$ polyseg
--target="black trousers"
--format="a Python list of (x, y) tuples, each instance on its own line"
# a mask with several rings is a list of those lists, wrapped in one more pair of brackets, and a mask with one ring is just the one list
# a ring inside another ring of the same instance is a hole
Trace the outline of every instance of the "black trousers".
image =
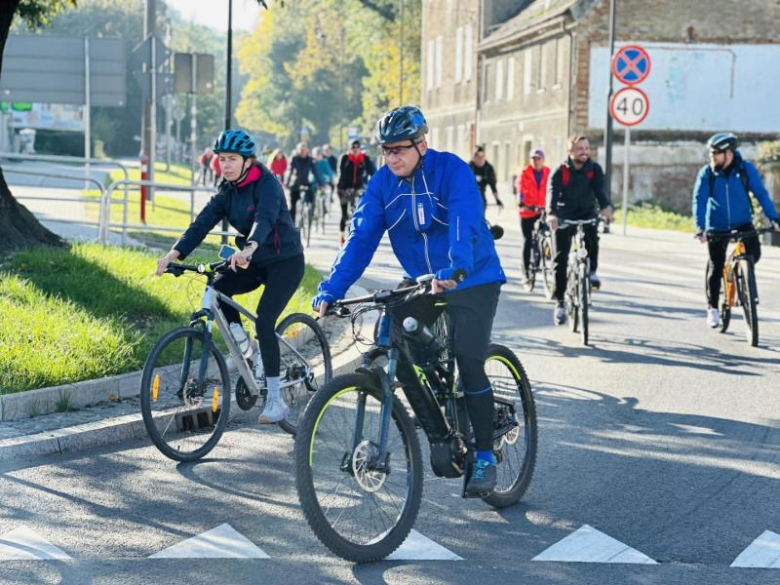
[(540, 217), (538, 215), (533, 217), (525, 218), (521, 217), (520, 222), (523, 241), (523, 250), (522, 255), (523, 263), (523, 267), (526, 274), (528, 273), (531, 254), (532, 238), (534, 226)]
[[(440, 297), (427, 296), (418, 298), (411, 302), (393, 309), (395, 328), (392, 335), (400, 335), (400, 325), (405, 317), (412, 316), (428, 326), (432, 325), (443, 309), (435, 307), (435, 302), (443, 297), (446, 301), (446, 310), (449, 315), (449, 323), (453, 337), (453, 351), (465, 397), (468, 414), (474, 431), (476, 448), (480, 450), (492, 449), (494, 399), (491, 384), (485, 373), (485, 366), (493, 323), (500, 293), (500, 283), (491, 283), (445, 294)], [(418, 388), (417, 377), (409, 364), (399, 359), (397, 378), (408, 387)]]
[[(722, 277), (726, 259), (729, 240), (725, 239), (708, 241), (708, 245), (709, 259), (707, 271), (707, 298), (709, 307), (714, 308), (718, 308), (721, 288)], [(747, 254), (752, 256), (755, 265), (760, 260), (761, 254), (761, 250), (760, 241), (757, 236), (744, 238), (744, 241)], [(753, 231), (753, 226), (749, 224), (747, 225), (738, 227), (739, 231)]]
[[(576, 226), (571, 226), (567, 228), (558, 228), (555, 232), (555, 253), (553, 261), (555, 274), (555, 285), (554, 298), (559, 302), (563, 302), (567, 281), (567, 267), (568, 257), (571, 247), (572, 238), (576, 235)], [(585, 244), (588, 252), (590, 263), (590, 272), (596, 272), (598, 265), (599, 239), (596, 225), (583, 225), (585, 236)]]
[[(232, 298), (235, 294), (244, 294), (255, 290), (264, 284), (265, 288), (257, 306), (256, 333), (266, 376), (271, 377), (280, 376), (280, 351), (275, 332), (276, 322), (300, 284), (305, 270), (304, 256), (302, 255), (263, 266), (257, 266), (251, 263), (247, 269), (238, 268), (236, 272), (230, 271), (217, 276), (213, 285), (216, 290)], [(229, 323), (242, 323), (239, 312), (225, 303), (220, 302), (220, 306)]]

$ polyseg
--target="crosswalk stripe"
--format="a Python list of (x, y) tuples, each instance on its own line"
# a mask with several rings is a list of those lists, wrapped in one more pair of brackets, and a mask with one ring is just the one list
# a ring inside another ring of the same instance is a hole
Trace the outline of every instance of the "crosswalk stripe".
[(780, 568), (780, 535), (768, 530), (766, 530), (747, 547), (734, 561), (730, 567), (773, 568)]
[(407, 538), (397, 550), (385, 559), (391, 561), (398, 560), (445, 560), (458, 561), (463, 559), (458, 555), (415, 530), (412, 530)]
[(4, 561), (11, 560), (68, 560), (72, 558), (62, 550), (26, 526), (21, 526), (1, 536), (0, 539), (0, 560)]
[(583, 525), (578, 530), (567, 536), (532, 559), (534, 561), (547, 561), (570, 562), (603, 563), (657, 564), (655, 560), (619, 541), (587, 525)]
[(153, 559), (168, 558), (208, 558), (265, 559), (269, 557), (266, 553), (229, 525), (225, 523), (213, 529), (169, 547), (148, 557)]

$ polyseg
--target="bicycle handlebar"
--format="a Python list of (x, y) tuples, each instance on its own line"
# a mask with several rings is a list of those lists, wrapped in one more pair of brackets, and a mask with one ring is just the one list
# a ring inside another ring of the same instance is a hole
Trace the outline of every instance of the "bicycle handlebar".
[(566, 227), (581, 225), (597, 225), (601, 220), (600, 216), (592, 219), (582, 220), (564, 220), (559, 222), (559, 227), (565, 228)]
[(173, 263), (169, 264), (164, 273), (173, 274), (176, 278), (187, 272), (195, 272), (199, 274), (207, 274), (217, 272), (224, 272), (228, 265), (228, 261), (224, 260), (212, 263), (192, 265)]
[(704, 233), (705, 237), (709, 241), (723, 240), (738, 241), (747, 237), (752, 237), (767, 233), (774, 232), (774, 228), (770, 226), (771, 227), (755, 228), (741, 231), (736, 229), (724, 232), (709, 231)]

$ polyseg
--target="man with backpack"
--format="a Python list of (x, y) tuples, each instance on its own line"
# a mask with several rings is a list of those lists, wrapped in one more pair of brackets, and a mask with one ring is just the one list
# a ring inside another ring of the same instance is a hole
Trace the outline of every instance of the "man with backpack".
[[(594, 219), (597, 215), (597, 202), (600, 213), (607, 221), (611, 221), (613, 216), (611, 203), (605, 192), (603, 171), (599, 164), (591, 160), (589, 140), (586, 136), (578, 135), (570, 139), (568, 160), (554, 171), (548, 184), (546, 208), (548, 224), (555, 234), (555, 253), (554, 260), (555, 280), (554, 297), (557, 303), (554, 313), (554, 321), (557, 326), (566, 322), (566, 312), (564, 306), (564, 298), (567, 276), (567, 264), (572, 238), (575, 232), (574, 228), (561, 228), (560, 223), (566, 220), (581, 220)], [(596, 272), (598, 264), (598, 237), (596, 225), (584, 226), (586, 247), (590, 261), (590, 275), (591, 283), (594, 288), (599, 288), (601, 284)]]
[[(743, 159), (737, 148), (738, 140), (733, 133), (719, 133), (711, 137), (707, 144), (710, 162), (699, 171), (693, 191), (692, 211), (697, 231), (696, 237), (702, 243), (708, 243), (709, 261), (707, 275), (707, 324), (712, 328), (718, 328), (720, 317), (718, 310), (721, 282), (729, 240), (708, 241), (706, 232), (729, 232), (733, 230), (750, 233), (754, 231), (752, 219), (753, 211), (749, 193), (753, 193), (776, 231), (780, 231), (780, 225), (776, 208), (763, 184), (760, 174), (754, 165)], [(756, 233), (744, 239), (747, 254), (753, 257), (754, 264), (759, 261), (761, 254), (760, 242)]]

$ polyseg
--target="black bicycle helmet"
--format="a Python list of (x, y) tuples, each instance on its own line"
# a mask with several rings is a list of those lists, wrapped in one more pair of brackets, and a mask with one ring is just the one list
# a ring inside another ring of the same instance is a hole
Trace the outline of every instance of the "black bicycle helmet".
[(254, 157), (256, 145), (254, 139), (246, 132), (242, 130), (226, 130), (220, 134), (215, 143), (213, 150), (216, 154), (225, 153), (236, 153), (246, 157)]
[(414, 142), (419, 142), (428, 130), (427, 122), (421, 110), (417, 106), (409, 105), (405, 105), (385, 113), (380, 119), (377, 124), (377, 138), (380, 144), (386, 144), (406, 140), (411, 140)]
[(719, 133), (712, 136), (707, 142), (707, 146), (710, 151), (721, 152), (729, 151), (733, 152), (737, 150), (738, 140), (737, 136), (732, 133)]

